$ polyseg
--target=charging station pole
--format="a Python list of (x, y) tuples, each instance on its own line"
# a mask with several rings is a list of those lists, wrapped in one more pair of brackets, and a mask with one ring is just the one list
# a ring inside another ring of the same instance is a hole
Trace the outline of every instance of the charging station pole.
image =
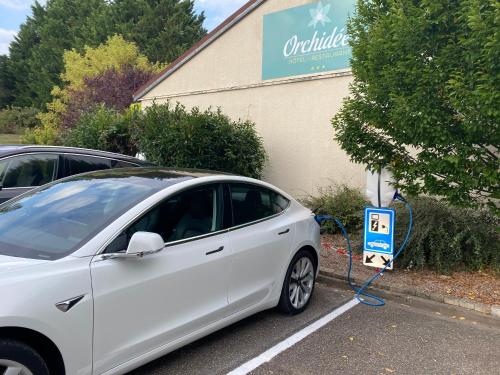
[(368, 172), (367, 177), (367, 195), (374, 207), (366, 207), (364, 213), (364, 230), (363, 253), (363, 264), (370, 267), (383, 268), (389, 270), (393, 270), (394, 244), (395, 211), (391, 208), (384, 208), (392, 203), (397, 191), (392, 185), (393, 181), (392, 174), (386, 169), (381, 169), (375, 173)]

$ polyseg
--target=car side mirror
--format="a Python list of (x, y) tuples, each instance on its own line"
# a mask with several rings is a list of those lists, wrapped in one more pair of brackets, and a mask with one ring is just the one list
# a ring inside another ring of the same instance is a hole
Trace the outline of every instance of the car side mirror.
[(141, 257), (145, 255), (152, 254), (161, 251), (165, 247), (165, 243), (163, 239), (159, 234), (150, 232), (136, 232), (132, 237), (129, 242), (126, 252), (127, 256), (134, 256)]

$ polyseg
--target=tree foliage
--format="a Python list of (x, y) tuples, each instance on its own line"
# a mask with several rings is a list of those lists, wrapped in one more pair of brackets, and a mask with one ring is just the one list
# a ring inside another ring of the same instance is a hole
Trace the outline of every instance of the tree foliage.
[(109, 108), (104, 105), (98, 105), (91, 110), (84, 112), (78, 119), (72, 128), (65, 130), (62, 135), (64, 144), (70, 146), (88, 148), (116, 152), (133, 156), (137, 153), (137, 149), (131, 139), (131, 130), (133, 122), (137, 120), (141, 115), (139, 110), (135, 109), (131, 109), (124, 112)]
[(253, 123), (246, 121), (233, 121), (223, 114), (220, 109), (202, 111), (197, 108), (188, 111), (180, 104), (174, 105), (168, 103), (160, 105), (155, 104), (145, 109), (143, 114), (134, 130), (134, 138), (140, 151), (145, 154), (149, 161), (162, 165), (173, 167), (208, 169), (234, 173), (257, 178), (261, 176), (267, 157), (261, 138), (257, 134)]
[(10, 96), (6, 99), (0, 98), (0, 108), (12, 104), (18, 106), (35, 106), (42, 109), (52, 98), (52, 90), (54, 86), (61, 86), (65, 80), (73, 81), (73, 77), (61, 77), (65, 63), (63, 56), (65, 51), (69, 50), (81, 55), (85, 50), (85, 46), (95, 47), (106, 41), (108, 37), (118, 33), (123, 35), (126, 41), (135, 42), (141, 53), (154, 62), (169, 63), (205, 34), (203, 27), (204, 14), (196, 15), (193, 10), (193, 0), (117, 0), (113, 1), (99, 0), (47, 0), (44, 6), (37, 2), (32, 5), (32, 13), (21, 26), (19, 32), (9, 48), (9, 57), (0, 59), (0, 87), (8, 87)]
[(8, 107), (0, 111), (0, 133), (14, 134), (22, 132), (26, 129), (30, 129), (35, 127), (39, 125), (40, 121), (37, 117), (39, 110), (35, 108), (31, 107)]
[(196, 15), (194, 11), (194, 1), (164, 0), (115, 0), (107, 10), (106, 14), (108, 34), (116, 33), (124, 36), (126, 40), (133, 41), (141, 48), (141, 52), (147, 56), (149, 60), (153, 62), (170, 63), (205, 35), (206, 31), (203, 27), (203, 22), (205, 18), (203, 14)]
[(0, 55), (0, 108), (4, 108), (10, 105), (13, 101), (12, 94), (13, 84), (14, 80), (10, 71), (9, 60), (6, 55)]
[(50, 101), (52, 87), (62, 84), (59, 76), (63, 66), (63, 52), (73, 48), (80, 50), (86, 45), (95, 45), (105, 40), (106, 36), (101, 34), (95, 26), (95, 21), (105, 9), (106, 4), (105, 0), (50, 0), (44, 5), (40, 5), (37, 1), (32, 7), (32, 14), (21, 27), (15, 39), (11, 44), (9, 60), (11, 72), (14, 78), (13, 103), (18, 106), (35, 106), (42, 108), (44, 104)]
[(141, 53), (138, 46), (135, 43), (127, 41), (120, 35), (112, 35), (105, 42), (95, 47), (89, 46), (85, 46), (82, 53), (74, 49), (66, 51), (63, 56), (64, 68), (60, 76), (65, 88), (73, 90), (81, 88), (84, 84), (84, 80), (94, 77), (108, 70), (113, 69), (118, 70), (125, 66), (132, 67), (142, 71), (153, 72), (157, 72), (162, 69), (163, 64), (151, 64), (146, 56)]
[(457, 205), (475, 205), (487, 202), (491, 204), (500, 197), (499, 185), (500, 105), (500, 4), (493, 0), (371, 0), (357, 2), (357, 12), (348, 25), (353, 53), (352, 66), (354, 81), (351, 86), (351, 94), (332, 121), (336, 134), (336, 139), (354, 162), (366, 164), (371, 171), (386, 165), (392, 170), (401, 187), (411, 193), (425, 193), (440, 196)]
[(47, 105), (48, 111), (39, 115), (42, 122), (42, 126), (56, 129), (62, 126), (72, 126), (78, 119), (80, 113), (93, 108), (99, 104), (109, 104), (116, 109), (122, 109), (132, 103), (134, 90), (161, 69), (161, 64), (150, 64), (147, 58), (141, 54), (134, 43), (125, 41), (121, 36), (116, 35), (111, 37), (104, 43), (94, 48), (86, 46), (82, 55), (74, 50), (66, 51), (64, 55), (65, 66), (61, 78), (64, 85), (62, 89), (57, 86), (51, 91), (55, 99)]
[(74, 89), (68, 92), (68, 98), (66, 108), (62, 115), (62, 120), (61, 124), (63, 128), (72, 127), (78, 120), (82, 113), (99, 105), (104, 105), (109, 108), (119, 111), (127, 109), (133, 102), (133, 93), (156, 74), (150, 70), (142, 70), (138, 67), (126, 65), (119, 68), (114, 67), (99, 74), (93, 77), (84, 77), (82, 88)]

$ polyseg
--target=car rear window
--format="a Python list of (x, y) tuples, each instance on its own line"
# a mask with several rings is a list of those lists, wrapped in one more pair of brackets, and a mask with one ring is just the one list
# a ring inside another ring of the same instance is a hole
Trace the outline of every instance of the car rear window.
[(247, 184), (230, 184), (230, 193), (233, 211), (234, 225), (240, 225), (263, 219), (280, 213), (286, 209), (289, 204), (289, 200), (276, 192), (272, 190), (257, 185)]
[(67, 175), (69, 176), (82, 173), (100, 170), (111, 169), (111, 160), (105, 158), (97, 157), (82, 155), (64, 155), (67, 163)]

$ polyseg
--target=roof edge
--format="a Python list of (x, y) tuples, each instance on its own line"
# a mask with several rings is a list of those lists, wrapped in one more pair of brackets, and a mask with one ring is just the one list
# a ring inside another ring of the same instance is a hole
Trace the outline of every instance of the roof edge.
[(193, 58), (200, 52), (226, 32), (260, 5), (267, 0), (250, 0), (220, 24), (204, 37), (196, 43), (184, 53), (170, 64), (156, 77), (147, 82), (136, 91), (133, 96), (134, 101), (138, 101), (154, 88), (160, 84), (164, 80)]

